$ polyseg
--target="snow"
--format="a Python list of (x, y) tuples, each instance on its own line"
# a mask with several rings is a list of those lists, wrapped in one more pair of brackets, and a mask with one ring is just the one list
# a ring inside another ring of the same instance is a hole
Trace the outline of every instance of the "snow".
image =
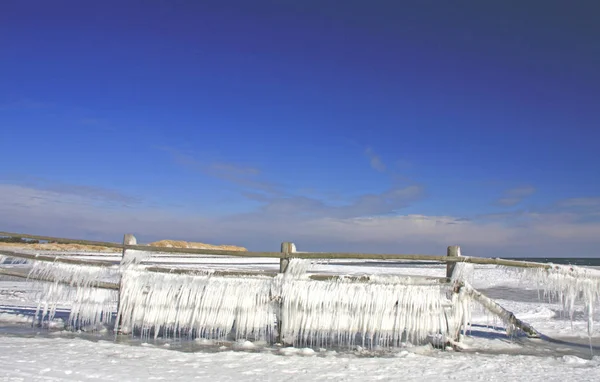
[(375, 357), (300, 349), (283, 348), (279, 351), (231, 350), (208, 352), (204, 351), (189, 353), (150, 344), (143, 346), (133, 346), (104, 341), (92, 341), (81, 339), (3, 337), (0, 343), (0, 375), (3, 380), (24, 381), (39, 381), (44, 380), (61, 381), (104, 380), (135, 381), (161, 380), (172, 381), (208, 380), (217, 381), (363, 381), (367, 380), (388, 381), (449, 381), (453, 380), (472, 381), (514, 381), (525, 380), (529, 382), (544, 381), (596, 381), (600, 379), (600, 356), (589, 360), (573, 356), (541, 357), (537, 356), (469, 354), (442, 352), (426, 347), (402, 351), (387, 357)]
[(0, 313), (0, 324), (32, 324), (33, 322), (33, 317), (20, 314)]
[[(248, 317), (241, 334), (225, 339), (217, 335), (190, 341), (180, 336), (176, 338), (163, 330), (149, 330), (155, 325), (177, 327), (174, 323), (191, 312), (181, 309), (179, 315), (159, 317), (151, 309), (136, 317), (131, 307), (132, 321), (148, 329), (145, 336), (120, 335), (116, 337), (106, 327), (92, 332), (65, 330), (65, 323), (70, 324), (69, 311), (74, 308), (96, 318), (93, 308), (79, 309), (65, 291), (46, 292), (47, 283), (0, 277), (0, 380), (51, 380), (60, 381), (93, 379), (135, 381), (158, 379), (173, 381), (189, 380), (302, 381), (327, 380), (392, 380), (421, 381), (425, 380), (508, 381), (600, 381), (600, 331), (597, 324), (589, 329), (589, 312), (594, 322), (600, 320), (599, 306), (593, 293), (588, 295), (593, 303), (588, 305), (583, 284), (562, 281), (538, 294), (539, 279), (490, 266), (472, 266), (463, 270), (460, 277), (541, 332), (545, 338), (532, 340), (521, 336), (508, 336), (501, 321), (478, 307), (455, 303), (454, 317), (466, 318), (469, 326), (459, 351), (435, 348), (427, 343), (418, 346), (408, 342), (396, 347), (384, 347), (356, 341), (341, 347), (298, 341), (295, 347), (275, 345), (252, 333), (269, 333), (262, 325), (255, 326), (253, 317), (263, 315), (250, 310), (263, 303), (255, 300), (239, 312), (220, 311), (224, 323), (234, 317)], [(383, 303), (368, 307), (366, 301), (386, 298), (395, 293), (407, 298), (411, 305), (410, 298), (446, 290), (417, 278), (403, 284), (394, 284), (398, 275), (445, 276), (445, 265), (374, 261), (326, 261), (311, 264), (288, 279), (269, 279), (269, 290), (300, 295), (305, 283), (311, 298), (297, 297), (298, 306), (289, 309), (310, 310), (310, 301), (319, 300), (323, 304), (334, 304), (345, 298), (349, 307), (338, 306), (334, 308), (346, 312), (347, 323), (364, 318), (363, 309), (369, 309), (381, 318), (378, 328), (386, 328), (386, 313), (380, 310)], [(199, 269), (230, 269), (277, 270), (279, 262), (272, 259), (221, 258), (199, 255), (193, 261)], [(350, 275), (377, 275), (368, 283), (354, 283), (356, 290), (344, 297), (336, 288), (347, 287), (348, 281), (320, 282), (314, 287), (302, 276), (305, 272)], [(187, 279), (171, 274), (156, 274), (156, 279), (139, 277), (139, 291), (150, 285), (178, 285), (178, 290), (187, 285), (190, 297), (208, 275), (198, 276), (190, 286)], [(48, 327), (31, 326), (40, 295), (50, 302), (56, 315)], [(262, 296), (263, 277), (251, 277), (235, 286), (240, 294)], [(144, 304), (189, 306), (179, 291), (180, 302), (158, 287), (160, 298), (146, 300), (141, 296), (136, 297)], [(190, 257), (153, 254), (140, 260), (141, 264), (174, 263), (184, 266)], [(93, 280), (115, 281), (113, 271), (118, 269), (116, 257), (114, 269), (94, 279), (90, 273), (78, 278), (80, 287), (85, 288)], [(327, 323), (298, 320), (293, 326), (298, 334), (308, 330), (318, 330)], [(214, 276), (216, 282), (209, 287), (215, 293), (227, 293), (234, 283), (226, 287)], [(112, 259), (116, 254), (95, 253), (83, 258)], [(80, 300), (98, 306), (104, 305), (89, 296)], [(31, 264), (9, 264), (5, 267), (29, 269)], [(340, 294), (339, 299), (328, 300), (326, 291)], [(134, 263), (124, 273), (141, 272)], [(436, 305), (424, 300), (425, 311)], [(580, 278), (594, 280), (592, 272)], [(54, 271), (68, 273), (67, 268)], [(222, 299), (215, 297), (212, 304)]]

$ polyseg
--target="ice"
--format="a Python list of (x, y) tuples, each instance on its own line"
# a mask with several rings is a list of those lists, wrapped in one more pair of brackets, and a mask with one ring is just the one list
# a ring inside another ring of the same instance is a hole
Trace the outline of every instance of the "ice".
[[(70, 309), (69, 324), (74, 329), (110, 321), (119, 296), (118, 326), (124, 332), (139, 332), (143, 336), (206, 338), (211, 340), (262, 341), (274, 342), (278, 339), (294, 346), (360, 346), (370, 348), (398, 346), (406, 342), (421, 343), (432, 335), (455, 338), (460, 329), (469, 322), (470, 307), (466, 296), (450, 292), (452, 286), (432, 279), (377, 275), (358, 281), (343, 277), (324, 281), (310, 279), (306, 273), (311, 264), (310, 260), (291, 259), (286, 272), (274, 278), (264, 276), (228, 277), (211, 274), (183, 274), (152, 272), (139, 265), (140, 258), (132, 256), (132, 260), (118, 267), (101, 267), (53, 263), (34, 262), (30, 276), (51, 279), (55, 282), (44, 282), (36, 315), (52, 320), (58, 306)], [(99, 281), (118, 281), (121, 287), (118, 297), (114, 291), (95, 288)]]
[(58, 307), (70, 308), (69, 325), (76, 329), (110, 322), (116, 310), (116, 303), (118, 295), (116, 291), (96, 288), (97, 282), (108, 281), (114, 281), (118, 276), (118, 270), (114, 268), (33, 261), (33, 266), (29, 274), (30, 278), (42, 278), (55, 280), (53, 282), (37, 281), (42, 286), (42, 290), (38, 296), (38, 303), (35, 316), (42, 320), (47, 319), (49, 322), (53, 320)]
[(231, 278), (206, 275), (193, 275), (158, 273), (135, 269), (128, 269), (123, 272), (119, 317), (122, 327), (138, 329), (147, 334), (153, 333), (156, 338), (162, 330), (167, 335), (201, 337), (211, 339), (225, 339), (232, 334), (236, 339), (270, 339), (276, 322), (271, 301), (271, 293), (272, 279), (268, 277), (241, 277)]
[(454, 265), (454, 269), (451, 276), (451, 281), (456, 282), (465, 281), (471, 284), (473, 283), (474, 275), (474, 265), (470, 263), (463, 262), (459, 262)]
[[(304, 259), (293, 258), (289, 260), (288, 265), (284, 274), (285, 277), (289, 279), (290, 278), (300, 277), (306, 273), (312, 264), (312, 260)], [(292, 248), (295, 249), (295, 245), (294, 247), (292, 243)]]
[(317, 281), (306, 279), (283, 280), (281, 287), (281, 304), (282, 340), (295, 346), (350, 346), (357, 344), (370, 347), (379, 346), (400, 346), (402, 342), (421, 342), (431, 333), (448, 333), (447, 311), (444, 307), (450, 305), (444, 294), (444, 288), (440, 285), (407, 285), (391, 283), (371, 282), (358, 283), (345, 280)]
[[(291, 259), (286, 273), (274, 278), (264, 277), (226, 277), (207, 274), (191, 275), (149, 272), (139, 268), (128, 268), (123, 271), (119, 318), (124, 329), (141, 331), (143, 335), (184, 336), (212, 339), (259, 340), (273, 341), (278, 331), (282, 340), (295, 345), (319, 346), (336, 345), (352, 345), (358, 340), (364, 346), (395, 346), (406, 341), (421, 342), (431, 333), (449, 334), (457, 331), (451, 322), (463, 322), (453, 318), (452, 301), (446, 298), (447, 286), (431, 283), (420, 285), (412, 283), (398, 285), (396, 277), (385, 280), (382, 276), (368, 282), (353, 282), (343, 279), (324, 281), (311, 280), (305, 273), (311, 261)], [(462, 319), (465, 307), (460, 305), (458, 311)]]
[(152, 253), (151, 252), (136, 250), (127, 249), (124, 252), (121, 263), (121, 267), (127, 267), (139, 264), (143, 261), (152, 257)]
[(584, 305), (587, 316), (587, 324), (588, 334), (591, 335), (594, 326), (593, 317), (593, 308), (600, 300), (600, 272), (594, 269), (573, 266), (550, 264), (551, 268), (525, 268), (516, 270), (512, 269), (506, 271), (514, 273), (520, 276), (522, 282), (528, 283), (532, 283), (540, 289), (544, 291), (544, 295), (552, 300), (557, 301), (561, 304), (565, 312), (567, 312), (572, 320), (578, 305)]
[(13, 265), (26, 264), (28, 261), (26, 259), (22, 259), (14, 257), (2, 255), (0, 255), (0, 264), (3, 265)]
[(309, 260), (291, 259), (285, 275), (277, 277), (274, 282), (280, 282), (281, 308), (280, 306), (281, 339), (296, 346), (353, 346), (358, 340), (362, 346), (398, 346), (404, 341), (422, 342), (431, 333), (448, 333), (447, 308), (451, 303), (445, 296), (446, 287), (433, 281), (418, 285), (419, 281), (410, 278), (378, 276), (369, 278), (369, 282), (357, 282), (342, 278), (328, 281), (319, 281), (311, 280), (304, 274), (309, 264)]

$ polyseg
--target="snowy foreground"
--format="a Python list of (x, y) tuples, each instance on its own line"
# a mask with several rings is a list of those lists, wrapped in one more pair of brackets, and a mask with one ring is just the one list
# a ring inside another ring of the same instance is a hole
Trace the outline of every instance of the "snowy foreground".
[[(59, 312), (49, 328), (32, 327), (36, 290), (39, 286), (23, 280), (0, 278), (0, 380), (50, 380), (54, 381), (99, 379), (108, 380), (183, 380), (202, 379), (218, 381), (237, 380), (251, 381), (378, 380), (439, 381), (443, 380), (562, 381), (600, 381), (600, 312), (596, 307), (593, 312), (595, 323), (590, 340), (587, 333), (588, 324), (586, 306), (576, 306), (572, 318), (562, 312), (562, 305), (539, 298), (535, 285), (524, 284), (514, 275), (492, 266), (477, 266), (471, 281), (474, 286), (544, 334), (543, 339), (511, 338), (506, 336), (502, 323), (478, 308), (474, 308), (471, 331), (465, 339), (463, 352), (435, 349), (430, 345), (412, 346), (376, 351), (356, 347), (340, 349), (301, 348), (296, 349), (246, 341), (223, 343), (121, 336), (116, 340), (107, 328), (92, 332), (74, 333), (64, 330), (65, 313)], [(445, 266), (352, 261), (313, 265), (309, 271), (346, 274), (396, 274), (444, 276)], [(200, 268), (277, 270), (277, 259), (197, 258), (192, 261)], [(183, 262), (189, 263), (192, 258), (165, 255), (152, 261), (175, 266)], [(115, 254), (93, 254), (85, 258), (109, 258)], [(17, 268), (27, 265), (13, 265)]]
[(350, 381), (380, 380), (387, 381), (443, 381), (447, 380), (480, 381), (600, 381), (600, 358), (586, 360), (572, 356), (548, 357), (513, 355), (491, 355), (444, 352), (423, 348), (400, 352), (392, 357), (359, 357), (349, 354), (339, 355), (331, 354), (323, 356), (287, 353), (287, 355), (263, 352), (234, 351), (185, 353), (154, 346), (127, 346), (106, 341), (94, 342), (82, 339), (1, 337), (0, 348), (0, 375), (3, 380), (23, 381), (42, 380), (54, 381), (67, 380), (71, 381), (96, 379), (101, 380), (137, 381), (156, 380), (179, 381), (195, 380), (220, 381), (321, 381), (329, 380)]

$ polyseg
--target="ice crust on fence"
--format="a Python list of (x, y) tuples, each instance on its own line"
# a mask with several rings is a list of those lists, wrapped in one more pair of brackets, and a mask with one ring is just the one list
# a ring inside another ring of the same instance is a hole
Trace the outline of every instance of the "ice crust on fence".
[(447, 333), (446, 311), (443, 307), (449, 303), (442, 292), (440, 285), (409, 285), (367, 282), (357, 283), (336, 280), (328, 281), (315, 281), (307, 279), (294, 279), (281, 282), (281, 305), (282, 337), (285, 342), (302, 345), (326, 346), (330, 344), (336, 345), (389, 346), (397, 346), (404, 342), (421, 342), (430, 334)]
[(465, 281), (469, 283), (473, 283), (474, 275), (474, 264), (470, 263), (463, 262), (455, 263), (454, 268), (452, 272), (451, 279), (452, 282), (456, 282)]
[(591, 335), (594, 327), (593, 316), (594, 307), (600, 303), (600, 274), (599, 270), (567, 265), (548, 264), (552, 267), (548, 269), (543, 268), (505, 269), (505, 271), (515, 273), (526, 283), (532, 283), (540, 290), (544, 291), (544, 296), (554, 301), (558, 301), (569, 315), (572, 321), (578, 304), (583, 304), (588, 321), (588, 334)]
[(275, 340), (278, 333), (287, 344), (320, 346), (360, 344), (364, 346), (394, 346), (406, 341), (419, 342), (432, 334), (447, 334), (449, 330), (454, 331), (451, 307), (452, 302), (445, 295), (447, 289), (440, 284), (417, 285), (413, 284), (399, 284), (381, 277), (371, 282), (353, 283), (344, 280), (320, 281), (311, 280), (304, 274), (311, 261), (291, 259), (287, 272), (276, 277), (227, 277), (207, 275), (190, 275), (155, 273), (133, 268), (123, 270), (119, 317), (123, 331), (141, 330), (144, 335), (166, 335), (198, 337), (221, 340), (228, 339)]
[(310, 280), (306, 272), (312, 264), (310, 260), (291, 259), (286, 273), (274, 277), (227, 277), (208, 274), (180, 274), (149, 272), (135, 260), (119, 267), (102, 267), (40, 262), (34, 262), (30, 276), (52, 278), (55, 282), (43, 282), (37, 314), (52, 320), (58, 307), (71, 308), (69, 321), (72, 328), (108, 322), (115, 311), (117, 298), (116, 291), (93, 288), (100, 281), (120, 281), (119, 327), (123, 332), (140, 331), (143, 336), (182, 336), (206, 338), (216, 340), (261, 340), (272, 342), (278, 339), (297, 346), (354, 346), (380, 347), (397, 346), (405, 342), (419, 343), (431, 335), (455, 336), (461, 326), (467, 323), (469, 308), (461, 294), (450, 296), (448, 286), (432, 280), (379, 276), (374, 276), (365, 282), (353, 282), (346, 279), (323, 281)]
[(29, 261), (27, 260), (8, 256), (0, 254), (0, 265), (10, 265), (25, 264)]
[(136, 265), (152, 257), (152, 253), (144, 251), (128, 249), (125, 251), (120, 265), (123, 267), (128, 267), (132, 265)]
[(417, 280), (395, 276), (371, 276), (368, 282), (354, 282), (343, 279), (324, 281), (314, 281), (303, 275), (308, 267), (309, 260), (291, 259), (287, 269), (290, 273), (278, 277), (274, 282), (279, 282), (278, 293), (281, 297), (281, 336), (283, 341), (298, 346), (358, 345), (372, 347), (398, 346), (403, 342), (419, 343), (432, 334), (448, 334), (456, 328), (449, 328), (457, 321), (452, 317), (456, 312), (450, 310), (451, 301), (446, 298), (447, 287), (435, 281)]
[(41, 291), (38, 296), (38, 305), (36, 311), (36, 316), (40, 320), (53, 320), (58, 307), (70, 309), (69, 325), (76, 329), (110, 322), (114, 313), (116, 313), (116, 308), (118, 293), (113, 290), (100, 289), (94, 287), (98, 282), (118, 280), (118, 270), (115, 268), (34, 261), (29, 277), (51, 278), (55, 282), (39, 281), (33, 281), (41, 286)]
[(232, 334), (237, 338), (266, 339), (272, 335), (276, 321), (271, 300), (271, 277), (245, 277), (231, 278), (206, 275), (191, 275), (156, 273), (146, 271), (139, 269), (126, 269), (123, 273), (119, 315), (122, 331), (138, 329), (149, 334), (154, 331), (154, 336), (158, 336), (162, 329), (165, 335), (189, 336), (213, 339), (225, 339)]

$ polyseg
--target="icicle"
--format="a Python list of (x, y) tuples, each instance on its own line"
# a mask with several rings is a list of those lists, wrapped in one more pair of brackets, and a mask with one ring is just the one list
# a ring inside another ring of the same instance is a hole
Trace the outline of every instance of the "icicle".
[(565, 312), (567, 312), (572, 320), (575, 312), (577, 303), (583, 303), (587, 309), (588, 321), (588, 335), (592, 335), (593, 327), (593, 307), (595, 303), (600, 301), (600, 272), (596, 270), (581, 267), (550, 264), (551, 268), (547, 269), (541, 268), (526, 268), (517, 270), (511, 269), (505, 271), (516, 273), (520, 276), (523, 282), (534, 282), (538, 288), (544, 291), (545, 296), (560, 301)]
[(364, 283), (352, 283), (344, 280), (318, 281), (303, 279), (283, 279), (281, 286), (282, 307), (281, 318), (283, 323), (282, 338), (297, 345), (311, 345), (311, 341), (318, 339), (317, 345), (322, 346), (328, 343), (352, 346), (359, 339), (361, 346), (388, 346), (397, 345), (405, 341), (420, 342), (432, 333), (446, 333), (447, 329), (444, 305), (449, 303), (442, 292), (441, 285), (407, 285), (370, 282)]
[[(110, 322), (116, 309), (117, 292), (93, 287), (99, 282), (106, 281), (114, 281), (118, 276), (118, 271), (113, 268), (42, 262), (35, 261), (29, 275), (31, 277), (51, 278), (54, 282), (35, 281), (42, 285), (42, 290), (38, 297), (38, 305), (35, 313), (42, 321), (45, 317), (50, 321), (54, 319), (57, 307), (61, 306), (70, 309), (69, 322), (70, 326), (78, 329), (90, 325), (95, 326), (99, 324)], [(60, 283), (67, 283), (67, 286)]]
[(121, 295), (121, 310), (119, 314), (123, 326), (148, 332), (153, 331), (156, 338), (162, 330), (166, 335), (180, 333), (212, 339), (225, 339), (231, 334), (237, 339), (267, 339), (273, 332), (275, 317), (271, 300), (271, 277), (248, 277), (230, 278), (201, 275), (162, 274), (133, 269), (128, 269), (123, 273)]
[(275, 331), (275, 314), (280, 311), (282, 337), (296, 343), (310, 346), (331, 344), (352, 345), (358, 337), (363, 345), (376, 346), (393, 346), (405, 341), (419, 342), (432, 333), (454, 332), (455, 328), (449, 328), (446, 318), (446, 311), (452, 304), (444, 295), (445, 286), (438, 284), (425, 285), (399, 284), (383, 278), (366, 283), (352, 283), (344, 280), (322, 281), (311, 280), (304, 274), (311, 261), (291, 259), (287, 273), (274, 278), (250, 277), (231, 278), (206, 275), (186, 275), (153, 273), (137, 269), (127, 269), (123, 274), (119, 316), (124, 327), (140, 330), (144, 333), (157, 335), (185, 335), (215, 339), (250, 339), (271, 340)]
[(465, 290), (467, 290), (463, 287), (456, 293), (452, 293), (452, 314), (450, 315), (449, 330), (452, 329), (451, 334), (461, 342), (461, 329), (462, 331), (462, 335), (466, 335), (467, 331), (470, 329), (469, 325), (471, 321), (471, 301)]

